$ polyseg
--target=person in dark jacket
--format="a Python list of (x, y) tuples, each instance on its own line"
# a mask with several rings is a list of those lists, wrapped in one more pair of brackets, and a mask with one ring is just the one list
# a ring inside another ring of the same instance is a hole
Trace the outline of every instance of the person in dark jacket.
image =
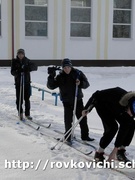
[(111, 160), (116, 158), (115, 155), (119, 161), (123, 161), (126, 162), (130, 160), (126, 157), (125, 152), (126, 151), (125, 147), (130, 145), (131, 142), (134, 134), (135, 128), (135, 123), (134, 119), (135, 113), (135, 92), (129, 92), (119, 87), (115, 87), (117, 88), (112, 88), (99, 91), (97, 91), (92, 95), (88, 101), (85, 106), (85, 110), (82, 111), (82, 115), (85, 116), (90, 111), (86, 110), (91, 106), (95, 107), (98, 114), (101, 119), (103, 124), (104, 132), (102, 138), (100, 139), (99, 148), (95, 154), (95, 160), (98, 161), (102, 161), (102, 163), (105, 158), (104, 157), (104, 151), (105, 149), (110, 143), (115, 136), (116, 134), (116, 139), (115, 141), (114, 148), (110, 154), (109, 157), (108, 161), (112, 161)]
[[(65, 58), (62, 62), (62, 70), (56, 77), (56, 74), (55, 69), (53, 72), (52, 70), (49, 66), (48, 70), (48, 74), (49, 74), (47, 83), (47, 87), (50, 89), (54, 89), (58, 87), (59, 87), (61, 100), (63, 104), (64, 110), (64, 116), (65, 130), (65, 134), (71, 128), (73, 119), (74, 104), (75, 96), (76, 84), (78, 85), (77, 102), (76, 111), (75, 113), (78, 120), (81, 116), (81, 113), (84, 107), (82, 98), (83, 98), (82, 88), (85, 89), (89, 87), (89, 83), (86, 77), (83, 73), (83, 72), (77, 69), (73, 68), (71, 61), (67, 58)], [(87, 123), (87, 119), (85, 116), (82, 121), (80, 123), (81, 132), (81, 136), (82, 140), (91, 141), (95, 140), (91, 138), (89, 136), (89, 131)], [(66, 140), (71, 143), (71, 136)], [(68, 132), (65, 138), (69, 136)]]
[[(20, 119), (21, 121), (23, 118), (23, 110), (22, 106), (23, 102), (23, 96), (24, 94), (25, 106), (25, 115), (27, 119), (31, 120), (33, 118), (30, 115), (30, 95), (31, 91), (30, 82), (31, 84), (30, 72), (33, 71), (37, 70), (37, 66), (33, 63), (25, 56), (25, 52), (24, 49), (18, 49), (16, 58), (12, 60), (11, 69), (11, 73), (14, 77), (15, 81), (16, 97), (16, 104), (18, 112)], [(24, 82), (22, 81), (23, 79), (24, 81)], [(24, 85), (24, 88), (23, 87)], [(24, 93), (23, 91), (24, 90)]]

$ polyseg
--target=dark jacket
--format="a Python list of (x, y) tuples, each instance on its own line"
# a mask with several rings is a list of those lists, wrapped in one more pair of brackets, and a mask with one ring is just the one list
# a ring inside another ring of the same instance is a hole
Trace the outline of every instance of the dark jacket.
[(126, 94), (127, 94), (127, 91), (119, 87), (115, 87), (117, 88), (112, 88), (99, 91), (96, 91), (88, 101), (85, 107), (86, 110), (90, 105), (93, 101), (94, 102), (94, 106), (97, 107), (98, 107), (108, 114), (110, 114), (110, 116), (116, 117), (120, 115), (121, 113), (125, 112), (125, 108), (127, 108), (123, 106), (119, 103), (122, 97)]
[(75, 95), (76, 83), (76, 79), (79, 79), (80, 81), (80, 85), (78, 87), (78, 94), (77, 98), (78, 100), (82, 99), (83, 95), (81, 88), (85, 89), (89, 87), (89, 83), (85, 75), (80, 70), (72, 68), (70, 74), (66, 74), (63, 70), (55, 77), (57, 78), (55, 78), (51, 76), (48, 77), (47, 86), (50, 89), (54, 89), (58, 87), (59, 87), (60, 91), (61, 100), (64, 102), (74, 102)]
[(20, 85), (20, 81), (22, 69), (22, 66), (24, 66), (24, 78), (25, 84), (29, 84), (31, 82), (30, 73), (31, 71), (35, 71), (37, 70), (37, 66), (26, 57), (24, 57), (21, 61), (18, 57), (17, 55), (16, 59), (13, 59), (11, 65), (11, 74), (14, 76), (15, 80), (15, 85)]

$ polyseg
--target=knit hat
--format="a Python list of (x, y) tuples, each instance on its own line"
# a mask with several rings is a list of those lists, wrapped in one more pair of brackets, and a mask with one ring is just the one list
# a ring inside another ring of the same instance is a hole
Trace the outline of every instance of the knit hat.
[(25, 56), (25, 52), (24, 49), (18, 49), (17, 51), (17, 55), (20, 54), (24, 54)]
[(129, 101), (129, 105), (132, 115), (135, 116), (135, 97), (131, 98)]
[(64, 59), (63, 59), (61, 63), (63, 69), (66, 65), (67, 66), (72, 67), (72, 64), (70, 59), (66, 58)]

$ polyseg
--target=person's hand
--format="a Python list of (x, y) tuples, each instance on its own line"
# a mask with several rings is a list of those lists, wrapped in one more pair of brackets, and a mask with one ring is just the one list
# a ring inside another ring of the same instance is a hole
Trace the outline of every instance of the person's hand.
[(80, 86), (78, 85), (80, 85), (80, 80), (78, 79), (76, 79), (76, 85)]
[(116, 159), (116, 155), (118, 150), (119, 149), (115, 147), (110, 154), (108, 160), (106, 161), (110, 162), (111, 162), (111, 161)]
[(22, 65), (21, 68), (21, 72), (25, 72), (28, 71), (28, 65)]
[(24, 65), (21, 65), (19, 69), (17, 69), (21, 72), (22, 72), (26, 71), (24, 69)]
[(48, 67), (48, 73), (50, 76), (55, 77), (56, 75), (56, 68), (54, 67)]
[(82, 112), (82, 116), (86, 116), (88, 113), (88, 111), (87, 110), (83, 110)]

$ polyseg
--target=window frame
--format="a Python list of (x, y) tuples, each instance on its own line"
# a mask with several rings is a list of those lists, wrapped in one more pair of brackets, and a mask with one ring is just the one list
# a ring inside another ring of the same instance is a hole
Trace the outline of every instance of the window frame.
[[(70, 1), (70, 38), (74, 38), (81, 39), (79, 38), (83, 39), (81, 38), (86, 39), (91, 38), (92, 30), (91, 32), (92, 26), (92, 0), (90, 0), (90, 6), (77, 6), (73, 5), (72, 7), (72, 3), (71, 0)], [(90, 11), (90, 21), (86, 22), (87, 21), (72, 21), (72, 16), (71, 18), (72, 13), (71, 15), (72, 9), (89, 9)], [(84, 24), (89, 25), (89, 36), (78, 36), (76, 35), (77, 36), (72, 36), (72, 30), (71, 32), (72, 28), (72, 25), (76, 25), (74, 24), (83, 25)]]
[[(26, 4), (25, 2), (25, 15), (24, 13), (25, 19), (25, 37), (30, 38), (47, 38), (48, 36), (48, 0), (47, 0), (47, 4), (45, 5), (31, 4)], [(47, 20), (46, 21), (44, 20), (26, 20), (26, 7), (46, 7), (47, 9)], [(26, 23), (44, 23), (45, 24), (47, 28), (46, 29), (47, 32), (46, 35), (26, 35)]]
[[(127, 40), (132, 38), (132, 17), (133, 19), (132, 14), (133, 8), (132, 7), (133, 1), (131, 0), (131, 9), (123, 8), (118, 8), (114, 7), (114, 0), (113, 1), (113, 23), (112, 34), (112, 38), (115, 39), (120, 39), (118, 40), (123, 39), (127, 39)], [(130, 13), (130, 23), (114, 23), (114, 11), (129, 11)], [(114, 26), (126, 26), (124, 27), (129, 26), (130, 26), (130, 28), (129, 37), (114, 37), (113, 33), (114, 35)]]

